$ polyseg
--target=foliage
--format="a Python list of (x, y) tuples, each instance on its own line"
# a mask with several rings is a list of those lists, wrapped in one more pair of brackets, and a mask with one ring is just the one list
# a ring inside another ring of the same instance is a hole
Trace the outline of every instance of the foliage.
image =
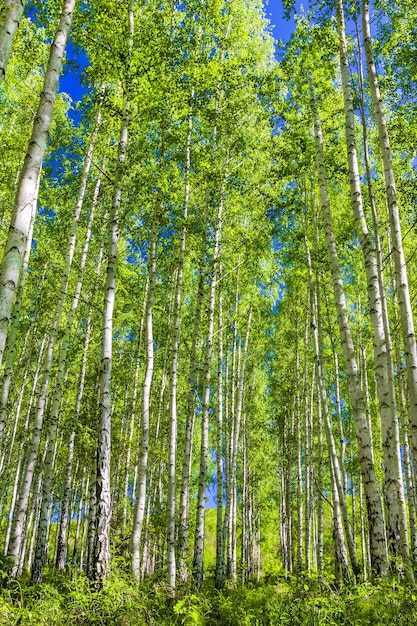
[(365, 584), (337, 589), (315, 577), (289, 578), (280, 577), (273, 583), (251, 583), (245, 586), (233, 586), (219, 593), (208, 586), (198, 595), (191, 590), (178, 593), (176, 599), (154, 579), (136, 588), (124, 575), (114, 573), (101, 591), (93, 590), (85, 577), (78, 574), (72, 577), (46, 577), (41, 586), (35, 586), (26, 581), (13, 581), (3, 591), (0, 598), (0, 619), (3, 626), (21, 625), (88, 626), (120, 626), (141, 625), (227, 626), (333, 626), (382, 626), (388, 624), (395, 626), (412, 626), (415, 622), (415, 612), (417, 608), (417, 591), (388, 579), (375, 585)]

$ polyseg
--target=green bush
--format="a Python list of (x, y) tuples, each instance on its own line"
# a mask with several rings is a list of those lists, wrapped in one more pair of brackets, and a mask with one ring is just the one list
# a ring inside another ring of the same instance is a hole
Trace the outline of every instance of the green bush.
[(235, 585), (218, 592), (213, 588), (210, 580), (199, 594), (189, 586), (182, 587), (174, 598), (161, 578), (148, 579), (138, 587), (124, 570), (113, 572), (103, 589), (95, 590), (83, 575), (64, 576), (55, 572), (47, 573), (44, 584), (34, 585), (28, 580), (5, 582), (0, 595), (0, 623), (5, 626), (131, 626), (337, 626), (415, 626), (417, 610), (417, 589), (391, 580), (385, 580), (373, 585), (367, 583), (335, 590), (327, 582), (312, 576), (286, 578), (281, 577), (272, 582), (251, 583), (245, 586)]

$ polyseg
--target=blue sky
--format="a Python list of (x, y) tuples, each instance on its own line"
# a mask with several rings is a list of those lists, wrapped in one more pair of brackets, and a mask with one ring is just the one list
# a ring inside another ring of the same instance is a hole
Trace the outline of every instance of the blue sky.
[[(287, 42), (295, 28), (295, 23), (293, 15), (288, 21), (284, 17), (284, 12), (282, 2), (281, 0), (269, 0), (268, 4), (264, 1), (266, 13), (274, 27), (273, 30), (274, 35), (277, 40), (282, 39)], [(302, 6), (307, 12), (308, 8), (308, 1), (301, 2), (296, 0), (295, 4), (296, 12), (300, 12)]]

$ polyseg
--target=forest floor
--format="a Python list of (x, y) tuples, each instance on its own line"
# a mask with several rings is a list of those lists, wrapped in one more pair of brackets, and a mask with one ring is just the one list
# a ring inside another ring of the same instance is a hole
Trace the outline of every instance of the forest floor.
[(402, 625), (415, 626), (417, 622), (417, 589), (386, 580), (374, 585), (364, 584), (346, 587), (336, 591), (326, 582), (311, 578), (279, 579), (228, 588), (221, 592), (215, 591), (208, 580), (200, 594), (184, 588), (173, 600), (162, 582), (154, 579), (138, 587), (134, 585), (128, 575), (120, 572), (111, 576), (104, 589), (97, 591), (91, 588), (86, 578), (78, 574), (72, 577), (47, 571), (44, 584), (34, 585), (28, 580), (4, 581), (0, 596), (0, 625), (5, 626), (29, 625), (38, 626), (79, 625), (116, 626), (169, 625), (202, 626), (286, 626), (341, 625), (357, 626)]

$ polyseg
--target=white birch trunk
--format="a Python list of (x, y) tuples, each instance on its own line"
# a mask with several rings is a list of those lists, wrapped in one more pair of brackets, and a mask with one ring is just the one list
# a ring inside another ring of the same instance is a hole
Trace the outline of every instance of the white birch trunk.
[(135, 510), (131, 540), (131, 549), (132, 553), (131, 562), (132, 571), (136, 580), (140, 580), (141, 571), (140, 564), (140, 550), (146, 499), (146, 487), (148, 467), (149, 443), (150, 403), (154, 366), (153, 307), (156, 273), (156, 255), (159, 219), (155, 208), (151, 230), (151, 238), (148, 256), (148, 291), (145, 316), (146, 338), (146, 367), (142, 390), (141, 434), (138, 467), (138, 474)]
[[(218, 296), (218, 331), (219, 335), (218, 344), (218, 352), (217, 391), (218, 395), (217, 408), (217, 428), (216, 451), (217, 483), (217, 505), (216, 528), (216, 561), (215, 584), (216, 589), (222, 589), (224, 586), (224, 558), (223, 525), (223, 327), (223, 316), (222, 295), (220, 290)], [(221, 279), (222, 269), (220, 265), (219, 272), (220, 277), (219, 282)]]
[(88, 480), (88, 476), (86, 476), (86, 469), (84, 466), (82, 477), (80, 489), (80, 494), (78, 504), (77, 513), (76, 528), (75, 532), (73, 548), (72, 565), (75, 570), (77, 563), (78, 546), (80, 542), (80, 534), (84, 503), (85, 493), (88, 494), (89, 490)]
[(96, 492), (96, 471), (97, 463), (93, 461), (90, 477), (89, 502), (88, 520), (87, 539), (87, 550), (85, 568), (86, 573), (89, 578), (93, 578), (94, 572), (93, 570), (94, 566), (94, 546), (96, 523), (96, 513), (97, 509)]
[(2, 8), (0, 12), (0, 84), (5, 78), (7, 66), (10, 56), (14, 38), (19, 26), (20, 21), (24, 10), (25, 0), (4, 0)]
[(112, 364), (113, 314), (115, 299), (117, 263), (120, 230), (119, 217), (120, 213), (122, 189), (121, 185), (127, 149), (129, 120), (129, 99), (130, 63), (133, 46), (134, 26), (134, 0), (130, 0), (128, 7), (128, 27), (127, 31), (128, 41), (127, 51), (128, 63), (126, 77), (128, 85), (124, 97), (123, 109), (118, 147), (117, 161), (113, 184), (113, 191), (107, 259), (107, 275), (104, 299), (102, 326), (101, 366), (100, 381), (100, 419), (97, 446), (95, 527), (94, 552), (90, 574), (98, 586), (102, 585), (109, 572), (110, 558), (111, 487), (110, 482), (111, 438), (111, 417), (112, 397), (111, 386)]
[(70, 520), (70, 502), (73, 479), (73, 466), (75, 435), (75, 431), (73, 430), (70, 436), (68, 448), (68, 457), (66, 467), (66, 479), (65, 488), (62, 501), (60, 522), (57, 537), (56, 559), (55, 561), (57, 569), (64, 570), (66, 566), (67, 558), (67, 531)]
[(310, 76), (311, 109), (313, 114), (317, 164), (320, 189), (321, 206), (329, 261), (331, 273), (340, 334), (345, 359), (351, 403), (354, 416), (360, 465), (363, 478), (367, 505), (372, 563), (373, 570), (376, 575), (385, 573), (388, 565), (386, 540), (382, 507), (374, 466), (371, 440), (360, 381), (360, 377), (349, 322), (346, 302), (334, 235), (327, 186), (327, 181), (320, 123), (312, 75)]
[(215, 300), (217, 277), (217, 268), (220, 246), (225, 181), (223, 181), (220, 193), (213, 257), (213, 262), (208, 311), (208, 326), (204, 372), (202, 413), (201, 418), (201, 442), (199, 479), (197, 501), (197, 509), (193, 564), (193, 578), (197, 589), (201, 589), (204, 573), (204, 539), (205, 517), (205, 498), (208, 456), (208, 429), (210, 394), (211, 362), (213, 344), (214, 326)]
[[(362, 68), (362, 56), (360, 52), (359, 57), (359, 80), (361, 95), (361, 104), (360, 108), (362, 121), (364, 154), (366, 174), (376, 245), (376, 257), (385, 337), (388, 368), (388, 378), (391, 406), (396, 407), (392, 340), (389, 321), (388, 306), (384, 288), (382, 249), (378, 223), (376, 203), (372, 180), (369, 153), (364, 96)], [(413, 575), (410, 565), (410, 556), (408, 542), (407, 518), (401, 462), (399, 422), (398, 413), (394, 410), (392, 423), (392, 427), (384, 430), (384, 454), (386, 449), (390, 449), (390, 453), (393, 457), (393, 466), (392, 471), (385, 474), (386, 492), (392, 494), (395, 489), (397, 494), (400, 540), (400, 549), (406, 569), (407, 576), (412, 581)], [(388, 528), (396, 524), (395, 511), (390, 506), (389, 498), (386, 503), (387, 510)], [(360, 51), (360, 43), (358, 25), (356, 24), (358, 42)], [(410, 521), (410, 533), (414, 532)], [(399, 549), (394, 546), (393, 553)]]
[(367, 1), (363, 0), (362, 7), (362, 22), (369, 81), (375, 115), (377, 120), (378, 134), (384, 169), (385, 187), (389, 213), (389, 219), (397, 286), (397, 296), (401, 317), (401, 324), (407, 369), (407, 376), (409, 399), (409, 407), (412, 437), (413, 453), (417, 459), (417, 349), (406, 262), (402, 242), (401, 226), (389, 137), (382, 98), (380, 93), (377, 75), (373, 57), (369, 18), (369, 5)]
[[(141, 358), (143, 335), (143, 331), (145, 323), (146, 306), (148, 290), (148, 282), (146, 282), (142, 312), (139, 329), (136, 366), (131, 403), (131, 417), (127, 452), (126, 456), (125, 469), (124, 498), (122, 529), (123, 533), (126, 529), (128, 514), (128, 503), (129, 485), (131, 461), (133, 436), (137, 417), (137, 399), (139, 383), (139, 377)], [(132, 500), (136, 492), (137, 464), (135, 464), (133, 485), (132, 492)]]
[[(126, 97), (123, 113), (118, 150), (117, 164), (115, 173), (107, 256), (107, 273), (103, 311), (100, 384), (100, 420), (97, 447), (96, 500), (96, 519), (94, 547), (94, 556), (92, 576), (100, 586), (109, 573), (110, 553), (110, 528), (111, 506), (110, 469), (111, 439), (111, 415), (112, 399), (111, 384), (112, 362), (113, 318), (115, 295), (118, 248), (120, 233), (119, 217), (121, 202), (121, 183), (127, 147), (129, 116), (129, 104)], [(132, 31), (129, 38), (133, 37)]]
[[(360, 576), (360, 568), (357, 556), (355, 543), (346, 502), (343, 477), (340, 467), (331, 422), (324, 373), (324, 361), (321, 346), (323, 345), (321, 325), (321, 310), (318, 289), (318, 277), (313, 281), (313, 276), (311, 258), (307, 236), (305, 236), (305, 243), (308, 269), (311, 288), (311, 324), (313, 328), (313, 335), (316, 365), (317, 380), (320, 394), (322, 413), (324, 417), (324, 425), (329, 457), (331, 464), (331, 474), (333, 494), (334, 514), (335, 547), (338, 547), (339, 563), (343, 578), (349, 577), (349, 573), (345, 559), (346, 550), (343, 532), (340, 533), (339, 525), (343, 522), (353, 572), (355, 577)], [(314, 216), (315, 245), (317, 253), (318, 247), (318, 233), (316, 216)]]
[(231, 455), (231, 491), (232, 495), (231, 518), (231, 523), (232, 539), (231, 543), (230, 576), (234, 582), (237, 576), (236, 567), (236, 530), (237, 508), (237, 482), (236, 478), (237, 464), (237, 459), (239, 444), (240, 430), (243, 402), (245, 383), (245, 374), (252, 315), (252, 305), (250, 305), (244, 344), (243, 349), (243, 354), (241, 354), (240, 365), (238, 368), (236, 410), (235, 423), (233, 431)]
[(398, 419), (392, 370), (392, 359), (389, 358), (388, 347), (390, 340), (387, 336), (389, 329), (384, 320), (382, 297), (381, 293), (384, 289), (382, 273), (378, 271), (377, 258), (366, 222), (363, 207), (355, 132), (354, 107), (349, 67), (342, 0), (337, 0), (336, 9), (340, 33), (340, 58), (345, 114), (345, 123), (351, 197), (351, 201), (359, 239), (364, 258), (371, 323), (376, 374), (376, 386), (379, 403), (384, 455), (384, 493), (388, 549), (395, 555), (400, 544), (404, 563), (409, 571), (409, 555), (405, 506), (401, 506), (404, 498), (400, 456)]
[[(40, 394), (37, 403), (31, 447), (29, 454), (23, 486), (19, 498), (18, 514), (15, 520), (9, 556), (15, 559), (20, 551), (21, 534), (27, 510), (34, 471), (36, 466), (41, 438), (44, 414), (48, 397), (48, 390), (53, 359), (54, 349), (66, 295), (68, 288), (69, 279), (75, 248), (77, 229), (85, 193), (86, 179), (85, 169), (90, 166), (85, 165), (77, 201), (72, 220), (65, 262), (63, 270), (58, 300), (49, 337), (47, 349), (44, 359)], [(48, 463), (52, 457), (51, 449), (48, 456)]]
[(301, 386), (300, 365), (299, 342), (299, 326), (296, 320), (296, 395), (295, 399), (296, 411), (296, 434), (297, 456), (297, 572), (300, 573), (303, 569), (303, 485), (302, 462), (301, 435), (302, 430), (301, 407), (301, 399), (300, 394)]
[(17, 286), (20, 275), (31, 222), (35, 211), (37, 198), (36, 191), (38, 179), (48, 139), (60, 74), (73, 12), (76, 0), (64, 0), (57, 30), (52, 44), (39, 105), (35, 119), (24, 163), (20, 174), (14, 210), (2, 261), (0, 265), (0, 366), (3, 359), (3, 354)]
[[(184, 582), (187, 577), (187, 569), (186, 564), (188, 548), (189, 504), (189, 497), (193, 441), (195, 414), (195, 408), (194, 404), (196, 391), (197, 353), (197, 345), (198, 341), (201, 317), (201, 310), (204, 294), (204, 282), (205, 276), (204, 265), (206, 250), (206, 236), (204, 233), (202, 249), (202, 253), (200, 259), (199, 278), (192, 335), (192, 342), (188, 375), (187, 381), (188, 385), (187, 402), (187, 418), (186, 423), (181, 481), (179, 511), (178, 536), (178, 562), (180, 579)], [(206, 209), (203, 227), (206, 231)]]
[[(24, 289), (29, 261), (35, 218), (35, 210), (30, 223), (24, 254), (21, 273), (15, 301), (11, 318), (10, 330), (7, 339), (5, 347), (4, 369), (3, 382), (0, 403), (0, 454), (2, 449), (4, 431), (7, 412), (7, 406), (12, 376), (12, 369), (15, 350), (16, 340), (20, 317)], [(36, 192), (38, 191), (40, 180), (39, 175)]]
[[(177, 390), (179, 342), (180, 334), (182, 286), (186, 241), (187, 225), (190, 194), (191, 143), (193, 123), (191, 104), (188, 120), (188, 130), (186, 144), (185, 187), (183, 218), (183, 226), (181, 231), (180, 246), (177, 268), (177, 277), (175, 289), (172, 331), (170, 388), (170, 424), (168, 474), (167, 531), (168, 559), (168, 583), (171, 590), (175, 589), (176, 583), (176, 566), (175, 543), (176, 517), (176, 466), (177, 444)], [(192, 88), (191, 95), (191, 103), (195, 95)]]
[[(305, 470), (305, 496), (304, 519), (304, 555), (305, 567), (308, 573), (311, 568), (311, 509), (312, 462), (313, 454), (310, 445), (310, 416), (308, 394), (308, 381), (309, 375), (308, 359), (305, 360), (303, 379), (304, 417), (304, 448)], [(307, 354), (309, 339), (309, 321), (307, 313), (305, 323), (304, 350)], [(313, 369), (312, 375), (314, 375), (315, 370)]]
[(324, 567), (324, 505), (323, 482), (323, 407), (322, 398), (320, 394), (320, 381), (317, 375), (316, 385), (317, 399), (317, 459), (315, 464), (316, 482), (318, 495), (317, 502), (317, 539), (316, 543), (317, 549), (317, 570), (322, 575)]

